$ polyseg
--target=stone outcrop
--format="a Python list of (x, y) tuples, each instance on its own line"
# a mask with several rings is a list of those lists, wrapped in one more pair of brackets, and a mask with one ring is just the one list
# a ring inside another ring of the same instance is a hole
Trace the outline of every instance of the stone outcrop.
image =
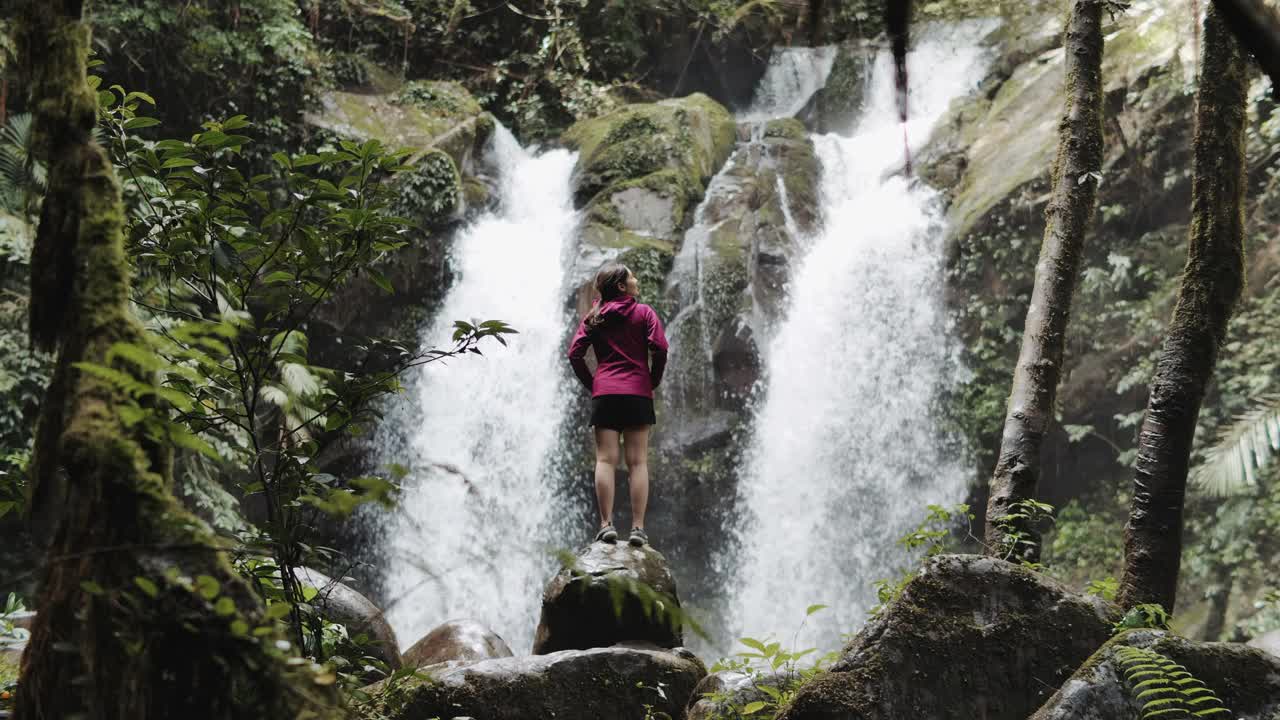
[(894, 600), (852, 640), (830, 671), (803, 687), (779, 718), (798, 720), (841, 718), (897, 720), (902, 718), (1026, 720), (1069, 675), (1110, 637), (1116, 610), (1096, 597), (1077, 595), (1046, 576), (1008, 562), (981, 556), (946, 555), (930, 559)]
[(405, 667), (416, 668), (451, 661), (463, 663), (513, 656), (512, 650), (503, 639), (483, 625), (473, 620), (460, 619), (449, 621), (435, 628), (403, 653), (403, 663)]
[(581, 289), (576, 299), (577, 310), (584, 314), (591, 301), (590, 282), (598, 267), (616, 259), (629, 265), (641, 280), (641, 300), (654, 305), (680, 238), (708, 184), (732, 151), (735, 135), (734, 122), (726, 109), (706, 96), (697, 94), (683, 98), (628, 105), (605, 115), (576, 123), (563, 135), (564, 144), (580, 153), (573, 177), (575, 204), (585, 211), (578, 254), (571, 282)]
[(596, 542), (578, 554), (571, 566), (562, 568), (547, 586), (543, 594), (541, 614), (533, 645), (533, 654), (545, 654), (561, 650), (606, 647), (622, 642), (648, 642), (660, 647), (673, 648), (682, 645), (682, 624), (669, 612), (680, 608), (676, 585), (664, 557), (650, 546), (634, 547), (624, 542), (613, 544)]
[(642, 647), (613, 647), (563, 651), (544, 655), (491, 659), (463, 666), (451, 662), (419, 670), (425, 678), (411, 678), (389, 690), (387, 681), (365, 688), (382, 715), (393, 720), (428, 720), (432, 718), (474, 717), (483, 720), (528, 720), (532, 718), (554, 718), (558, 720), (643, 720), (647, 717), (683, 718), (683, 710), (699, 680), (707, 673), (697, 657), (681, 649), (674, 652)]
[[(1083, 665), (1034, 716), (1031, 720), (1108, 720), (1112, 718), (1138, 718), (1145, 701), (1176, 697), (1171, 693), (1154, 692), (1138, 702), (1133, 680), (1126, 679), (1118, 649), (1126, 646), (1151, 650), (1181, 666), (1215, 695), (1229, 712), (1217, 715), (1245, 720), (1272, 720), (1280, 710), (1280, 659), (1242, 644), (1198, 642), (1157, 630), (1131, 630), (1109, 642)], [(1160, 671), (1138, 680), (1160, 679)], [(1153, 689), (1155, 684), (1144, 686), (1143, 690)], [(1196, 709), (1205, 709), (1210, 705), (1202, 704)], [(1180, 717), (1175, 712), (1168, 717)]]
[(867, 47), (860, 43), (846, 43), (839, 46), (825, 85), (814, 94), (797, 116), (813, 132), (849, 135), (862, 110), (876, 51), (875, 47)]
[(386, 620), (381, 610), (363, 595), (350, 587), (318, 571), (305, 567), (295, 569), (294, 575), (301, 584), (316, 588), (317, 594), (311, 601), (323, 617), (347, 627), (349, 637), (356, 639), (363, 635), (369, 641), (364, 647), (366, 652), (384, 662), (393, 670), (402, 668), (402, 660), (394, 631)]
[[(321, 95), (319, 108), (305, 116), (310, 126), (339, 140), (378, 140), (390, 150), (407, 149), (410, 168), (396, 176), (396, 213), (414, 221), (418, 227), (407, 235), (408, 244), (376, 267), (395, 290), (389, 294), (367, 277), (357, 278), (318, 309), (309, 329), (312, 352), (318, 362), (342, 369), (365, 362), (364, 356), (351, 348), (371, 336), (413, 341), (424, 312), (443, 298), (451, 279), (448, 257), (450, 235), (446, 228), (468, 213), (488, 206), (490, 193), (482, 156), (497, 127), (493, 119), (465, 89), (452, 81), (414, 81), (380, 94), (332, 90)], [(380, 366), (389, 359), (374, 357), (372, 366)]]

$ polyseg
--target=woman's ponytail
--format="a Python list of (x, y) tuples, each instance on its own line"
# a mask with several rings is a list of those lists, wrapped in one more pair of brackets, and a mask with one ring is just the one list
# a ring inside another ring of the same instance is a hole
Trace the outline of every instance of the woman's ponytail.
[(630, 274), (629, 269), (621, 264), (612, 263), (606, 266), (597, 273), (594, 283), (595, 290), (599, 297), (599, 301), (593, 306), (584, 321), (589, 330), (597, 327), (604, 321), (600, 311), (606, 303), (622, 295), (624, 291), (619, 289), (619, 284), (625, 284)]

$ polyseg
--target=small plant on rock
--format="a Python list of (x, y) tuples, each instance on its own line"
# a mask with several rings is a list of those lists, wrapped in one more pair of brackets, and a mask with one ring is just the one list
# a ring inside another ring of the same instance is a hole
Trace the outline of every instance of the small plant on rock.
[(1141, 706), (1140, 720), (1196, 718), (1230, 718), (1231, 714), (1214, 692), (1182, 666), (1166, 656), (1151, 649), (1126, 646), (1118, 646), (1116, 655), (1134, 698)]
[[(772, 717), (793, 698), (800, 688), (825, 671), (840, 655), (835, 651), (816, 656), (812, 664), (802, 666), (801, 661), (817, 652), (816, 648), (791, 650), (774, 641), (746, 637), (738, 640), (746, 649), (718, 662), (711, 668), (711, 672), (733, 672), (742, 674), (749, 679), (758, 698), (742, 704), (741, 697), (730, 691), (711, 693), (703, 695), (719, 708), (716, 717), (722, 720), (736, 720), (749, 717)], [(809, 617), (828, 606), (816, 603), (806, 610), (806, 618), (796, 630), (796, 637)]]

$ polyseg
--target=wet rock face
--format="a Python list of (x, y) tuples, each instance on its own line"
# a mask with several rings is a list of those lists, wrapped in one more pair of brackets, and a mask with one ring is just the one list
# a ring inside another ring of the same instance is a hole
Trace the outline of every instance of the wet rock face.
[(404, 667), (416, 668), (450, 661), (463, 662), (473, 662), (495, 658), (510, 657), (514, 654), (505, 641), (482, 624), (473, 620), (461, 619), (449, 621), (435, 628), (403, 653)]
[(896, 720), (902, 718), (1025, 720), (1087, 658), (1110, 637), (1117, 611), (1096, 597), (1078, 595), (1045, 576), (1007, 562), (980, 556), (948, 555), (930, 559), (898, 597), (854, 638), (828, 673), (801, 689), (793, 702), (779, 717), (787, 720), (845, 718)]
[(603, 264), (615, 261), (624, 263), (640, 278), (641, 290), (640, 300), (661, 310), (660, 292), (680, 238), (708, 182), (730, 154), (734, 140), (734, 123), (726, 109), (706, 96), (696, 94), (684, 98), (627, 105), (606, 115), (577, 123), (562, 136), (565, 144), (580, 153), (573, 179), (576, 205), (584, 209), (584, 220), (569, 286), (577, 288), (573, 302), (580, 315), (590, 307), (593, 276)]
[[(1143, 702), (1138, 701), (1133, 681), (1126, 679), (1120, 652), (1123, 647), (1143, 648), (1155, 652), (1181, 666), (1217, 697), (1229, 712), (1216, 715), (1244, 720), (1271, 720), (1280, 710), (1280, 659), (1243, 644), (1201, 642), (1154, 630), (1134, 630), (1117, 637), (1092, 656), (1033, 716), (1031, 720), (1109, 720), (1113, 718), (1137, 718), (1142, 714)], [(1168, 693), (1145, 696), (1144, 702), (1161, 697), (1171, 697)], [(1139, 680), (1158, 678), (1159, 674), (1145, 676)]]
[[(396, 690), (394, 704), (380, 710), (394, 720), (427, 720), (433, 718), (473, 717), (488, 720), (528, 720), (532, 718), (554, 718), (558, 720), (642, 720), (647, 717), (680, 718), (696, 684), (707, 672), (695, 656), (683, 650), (672, 652), (640, 647), (612, 647), (557, 652), (545, 655), (492, 659), (464, 666), (448, 663), (422, 669), (428, 680), (412, 679)], [(385, 683), (367, 687), (366, 692), (377, 698)]]
[(350, 587), (318, 571), (308, 568), (295, 568), (294, 575), (301, 584), (315, 588), (318, 592), (312, 602), (322, 615), (332, 621), (346, 626), (352, 639), (362, 634), (370, 640), (366, 651), (381, 660), (394, 670), (402, 667), (402, 660), (394, 631), (386, 620), (381, 610), (363, 595)]
[[(560, 650), (605, 647), (627, 641), (648, 642), (660, 647), (674, 648), (682, 645), (682, 628), (660, 612), (652, 612), (653, 599), (631, 590), (636, 583), (642, 583), (655, 592), (668, 597), (679, 607), (676, 585), (665, 558), (650, 546), (637, 548), (621, 541), (614, 544), (596, 542), (578, 554), (572, 567), (563, 568), (550, 582), (544, 591), (540, 621), (534, 638), (533, 651), (535, 655), (555, 652)], [(615, 603), (615, 596), (621, 600), (619, 608)]]
[(872, 64), (875, 56), (875, 50), (860, 43), (846, 43), (839, 47), (825, 86), (815, 94), (797, 116), (811, 130), (818, 133), (831, 133), (850, 134), (863, 106)]

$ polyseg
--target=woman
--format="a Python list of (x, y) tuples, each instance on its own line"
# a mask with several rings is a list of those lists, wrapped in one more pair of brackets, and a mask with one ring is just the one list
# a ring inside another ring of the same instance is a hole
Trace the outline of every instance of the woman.
[[(600, 298), (580, 324), (568, 352), (569, 361), (577, 377), (593, 393), (591, 417), (596, 447), (595, 488), (602, 523), (594, 540), (614, 543), (618, 537), (611, 520), (613, 506), (615, 469), (618, 463), (620, 434), (628, 468), (633, 521), (629, 544), (639, 547), (648, 543), (644, 523), (648, 494), (647, 450), (650, 427), (656, 422), (652, 392), (660, 383), (667, 359), (668, 344), (656, 313), (650, 306), (636, 302), (638, 283), (636, 278), (624, 265), (610, 264), (597, 274), (594, 286)], [(588, 346), (595, 350), (597, 366), (594, 378), (584, 360)]]

